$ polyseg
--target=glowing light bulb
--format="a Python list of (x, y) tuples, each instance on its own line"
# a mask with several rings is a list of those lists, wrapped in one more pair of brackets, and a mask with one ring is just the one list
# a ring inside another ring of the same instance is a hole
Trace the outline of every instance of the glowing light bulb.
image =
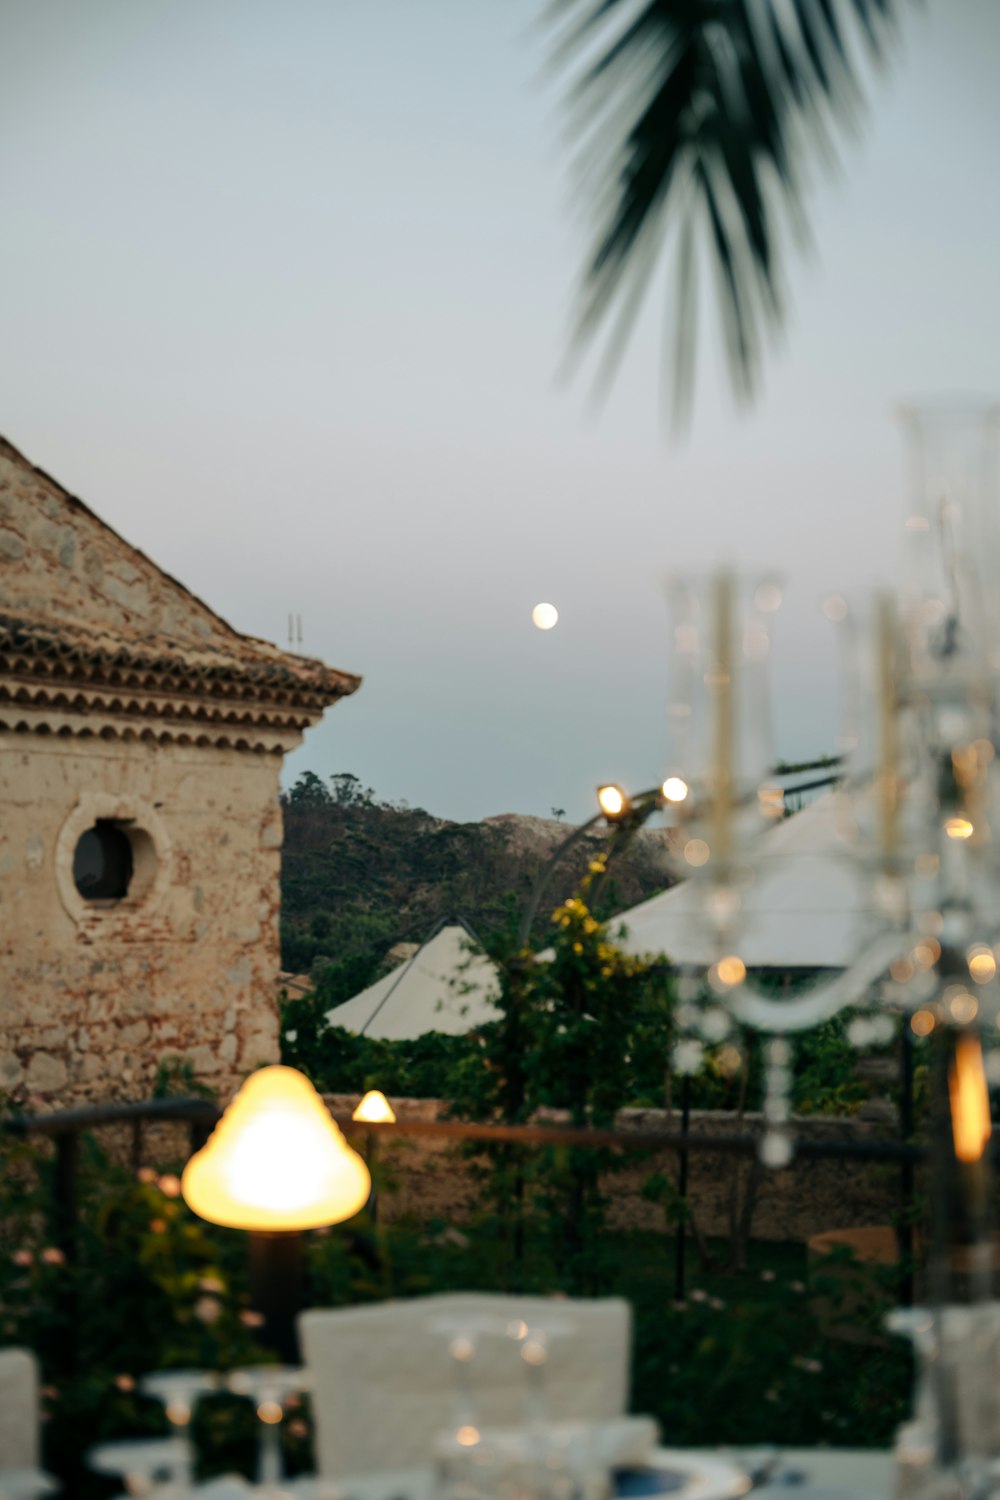
[(540, 630), (547, 631), (553, 629), (558, 622), (559, 616), (556, 606), (546, 602), (540, 602), (533, 607), (531, 616), (533, 624)]
[(980, 984), (986, 983), (993, 979), (997, 970), (996, 959), (991, 949), (985, 945), (976, 945), (968, 952), (967, 957), (970, 974), (974, 981)]
[(966, 991), (960, 989), (948, 999), (948, 1008), (953, 1019), (960, 1025), (967, 1025), (977, 1016), (979, 1009), (979, 1004), (975, 997)]
[(915, 1012), (911, 1018), (910, 1025), (915, 1035), (922, 1037), (929, 1035), (936, 1027), (936, 1018), (932, 1011), (921, 1009)]
[(946, 820), (945, 825), (945, 832), (950, 839), (957, 840), (966, 840), (974, 833), (974, 826), (970, 820), (957, 815)]
[(742, 959), (735, 955), (728, 955), (718, 961), (713, 970), (713, 974), (719, 985), (723, 988), (730, 988), (742, 983), (746, 976), (746, 967)]
[(672, 803), (683, 802), (689, 795), (689, 788), (687, 783), (681, 778), (677, 776), (670, 776), (664, 780), (661, 789), (662, 794), (665, 800)]
[(629, 799), (623, 790), (615, 784), (606, 784), (598, 787), (597, 798), (601, 812), (609, 819), (621, 818), (627, 811), (629, 806)]
[(941, 945), (934, 937), (926, 937), (914, 947), (912, 956), (915, 964), (919, 967), (925, 969), (933, 967), (941, 956)]

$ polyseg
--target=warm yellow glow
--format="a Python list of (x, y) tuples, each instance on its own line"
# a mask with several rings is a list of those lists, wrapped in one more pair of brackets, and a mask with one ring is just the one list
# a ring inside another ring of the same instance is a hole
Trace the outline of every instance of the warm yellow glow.
[(283, 1414), (282, 1406), (277, 1400), (264, 1400), (258, 1405), (257, 1412), (258, 1419), (265, 1424), (273, 1425), (281, 1422)]
[(362, 1158), (349, 1147), (315, 1089), (304, 1075), (286, 1066), (271, 1066), (251, 1074), (225, 1112), (205, 1147), (189, 1160), (182, 1177), (182, 1195), (195, 1213), (214, 1223), (251, 1230), (302, 1230), (348, 1220), (363, 1207), (371, 1191), (370, 1175)]
[(545, 631), (552, 629), (557, 624), (559, 616), (556, 607), (550, 603), (540, 602), (532, 608), (532, 621), (536, 628)]
[(921, 1037), (929, 1035), (934, 1029), (936, 1025), (936, 1018), (932, 1011), (924, 1009), (920, 1009), (913, 1014), (910, 1024), (914, 1034)]
[(985, 945), (977, 945), (970, 949), (967, 956), (970, 975), (979, 984), (987, 983), (994, 978), (997, 968), (996, 959), (991, 949)]
[(948, 837), (955, 840), (966, 840), (974, 833), (974, 827), (971, 821), (961, 816), (956, 816), (945, 820), (945, 831)]
[(890, 976), (896, 983), (905, 984), (911, 980), (915, 972), (913, 963), (908, 958), (902, 958), (894, 961), (890, 966)]
[(674, 803), (685, 801), (689, 793), (688, 784), (681, 778), (677, 776), (672, 776), (665, 779), (661, 787), (662, 795), (666, 801)]
[(975, 997), (969, 992), (959, 988), (950, 994), (946, 993), (949, 1012), (954, 1020), (964, 1026), (974, 1020), (979, 1010), (979, 1004)]
[(480, 1435), (479, 1431), (475, 1426), (469, 1425), (464, 1425), (457, 1430), (455, 1437), (458, 1444), (462, 1446), (469, 1447), (477, 1445), (480, 1440)]
[(395, 1122), (396, 1117), (385, 1095), (379, 1090), (369, 1090), (364, 1096), (352, 1114), (352, 1120), (363, 1122)]
[(627, 796), (621, 788), (613, 783), (599, 786), (597, 794), (599, 806), (604, 815), (610, 819), (620, 818), (628, 810), (629, 800)]
[(706, 864), (710, 856), (710, 847), (703, 839), (692, 839), (685, 844), (683, 852), (685, 861), (696, 868)]
[(981, 1046), (977, 1037), (961, 1036), (957, 1042), (954, 1057), (949, 1069), (949, 1089), (955, 1154), (959, 1161), (973, 1163), (981, 1159), (991, 1135), (990, 1107)]
[(727, 988), (741, 984), (746, 976), (746, 968), (742, 959), (735, 955), (730, 955), (719, 960), (715, 966), (715, 973), (720, 984)]
[(941, 945), (934, 937), (925, 937), (913, 948), (913, 959), (919, 968), (930, 968), (935, 965), (941, 954)]

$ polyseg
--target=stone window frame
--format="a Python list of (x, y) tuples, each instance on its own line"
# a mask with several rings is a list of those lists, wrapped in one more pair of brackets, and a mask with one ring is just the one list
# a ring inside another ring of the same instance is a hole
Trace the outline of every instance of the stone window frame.
[[(124, 917), (131, 913), (153, 914), (170, 883), (172, 860), (172, 845), (164, 823), (154, 807), (142, 798), (132, 795), (101, 792), (84, 792), (64, 822), (57, 838), (55, 854), (55, 873), (61, 902), (68, 915), (78, 924)], [(128, 893), (122, 898), (89, 900), (78, 891), (74, 876), (74, 861), (77, 844), (84, 833), (94, 826), (101, 819), (123, 826), (132, 844), (133, 872)]]

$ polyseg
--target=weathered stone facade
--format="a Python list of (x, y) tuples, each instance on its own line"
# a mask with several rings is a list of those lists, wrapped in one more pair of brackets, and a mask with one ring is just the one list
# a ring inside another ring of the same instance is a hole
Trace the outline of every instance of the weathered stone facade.
[[(330, 703), (355, 690), (360, 679), (241, 635), (0, 439), (0, 1090), (33, 1106), (147, 1095), (159, 1062), (168, 1056), (188, 1063), (195, 1077), (225, 1093), (256, 1063), (276, 1060), (281, 758)], [(97, 839), (99, 875), (81, 874), (81, 838)], [(115, 886), (114, 858), (121, 856), (120, 889)]]

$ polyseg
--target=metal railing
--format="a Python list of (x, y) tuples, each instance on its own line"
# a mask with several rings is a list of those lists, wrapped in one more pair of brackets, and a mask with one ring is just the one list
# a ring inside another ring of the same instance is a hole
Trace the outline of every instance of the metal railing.
[[(335, 1111), (333, 1117), (345, 1134), (421, 1138), (456, 1144), (517, 1145), (527, 1148), (566, 1147), (634, 1152), (671, 1151), (677, 1155), (679, 1194), (686, 1196), (690, 1153), (751, 1158), (758, 1152), (759, 1137), (752, 1133), (698, 1134), (690, 1131), (690, 1079), (682, 1079), (679, 1129), (586, 1128), (555, 1123), (515, 1125), (454, 1120), (366, 1122), (361, 1126), (348, 1115)], [(149, 1124), (187, 1124), (189, 1151), (199, 1150), (221, 1115), (217, 1104), (204, 1098), (173, 1098), (91, 1105), (34, 1115), (15, 1114), (0, 1122), (5, 1133), (18, 1138), (51, 1138), (55, 1146), (52, 1238), (71, 1264), (77, 1257), (80, 1214), (79, 1177), (81, 1134), (101, 1127), (128, 1126), (131, 1133), (130, 1163), (134, 1171), (143, 1164), (144, 1131)], [(899, 1169), (900, 1245), (901, 1277), (898, 1294), (904, 1304), (912, 1302), (912, 1233), (909, 1220), (916, 1167), (928, 1160), (928, 1148), (908, 1138), (912, 1129), (912, 1082), (907, 1088), (905, 1075), (901, 1121), (905, 1138), (884, 1140), (802, 1139), (795, 1142), (795, 1160), (890, 1164)], [(683, 1218), (676, 1227), (676, 1296), (684, 1296), (685, 1227)], [(904, 1059), (908, 1060), (910, 1048), (904, 1046)], [(904, 1075), (913, 1071), (904, 1063)]]

